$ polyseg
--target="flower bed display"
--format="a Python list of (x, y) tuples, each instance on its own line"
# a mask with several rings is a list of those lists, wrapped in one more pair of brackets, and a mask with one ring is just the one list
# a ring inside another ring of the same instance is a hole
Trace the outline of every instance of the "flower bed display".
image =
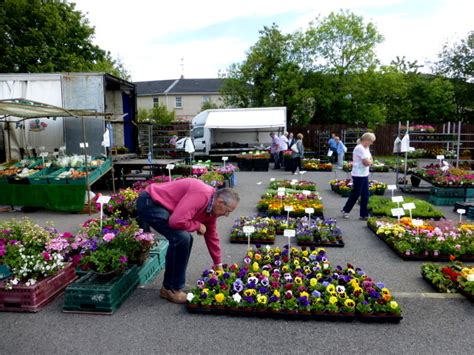
[(420, 169), (416, 170), (416, 174), (431, 183), (435, 186), (441, 187), (448, 186), (453, 186), (474, 187), (474, 174), (462, 169), (451, 167), (444, 171), (440, 169), (439, 164), (432, 164)]
[[(407, 197), (404, 199), (404, 203), (415, 203), (416, 208), (412, 210), (412, 216), (415, 218), (423, 218), (430, 219), (428, 218), (439, 219), (444, 217), (442, 212), (426, 201)], [(386, 216), (388, 217), (392, 216), (391, 209), (398, 207), (398, 204), (393, 202), (390, 198), (386, 198), (381, 196), (371, 196), (369, 200), (368, 206), (368, 210), (371, 215), (378, 216)]]
[(458, 261), (444, 266), (430, 263), (422, 264), (421, 273), (424, 279), (437, 291), (443, 293), (453, 293), (458, 292), (467, 297), (470, 301), (474, 301), (474, 267), (465, 265)]
[(302, 217), (306, 215), (305, 208), (314, 208), (314, 216), (323, 216), (323, 205), (321, 201), (319, 195), (317, 195), (319, 198), (309, 198), (310, 195), (298, 194), (294, 195), (288, 194), (282, 197), (275, 196), (275, 195), (268, 194), (263, 196), (257, 205), (257, 210), (270, 216), (285, 216), (288, 214), (284, 209), (285, 206), (291, 206), (293, 210), (289, 213), (291, 217)]
[(277, 189), (282, 187), (290, 189), (301, 190), (316, 191), (317, 188), (317, 184), (309, 181), (299, 180), (295, 179), (293, 180), (279, 180), (271, 181), (269, 185), (269, 189), (277, 190)]
[(357, 317), (362, 321), (380, 321), (397, 322), (402, 319), (400, 307), (393, 298), (391, 292), (383, 283), (375, 282), (360, 269), (349, 264), (345, 267), (331, 265), (324, 249), (276, 248), (272, 250), (269, 246), (249, 251), (242, 264), (223, 265), (223, 270), (205, 270), (194, 288), (188, 294), (187, 311), (197, 313), (207, 313), (299, 319), (332, 320), (351, 321)]
[(202, 174), (199, 178), (200, 180), (213, 187), (219, 188), (224, 186), (224, 175), (214, 171), (215, 172), (209, 172)]
[(248, 238), (243, 231), (243, 226), (252, 226), (256, 229), (250, 236), (251, 243), (268, 244), (273, 244), (275, 240), (276, 230), (275, 224), (276, 226), (275, 220), (269, 217), (260, 217), (257, 216), (253, 217), (241, 217), (235, 221), (230, 235), (230, 241), (233, 243), (248, 243)]
[(435, 220), (424, 221), (423, 225), (419, 227), (413, 226), (411, 218), (402, 218), (399, 223), (397, 220), (386, 218), (379, 220), (374, 217), (368, 219), (368, 227), (381, 239), (385, 242), (404, 260), (422, 260), (445, 261), (449, 260), (453, 256), (459, 260), (468, 261), (474, 261), (474, 225), (470, 224), (464, 224), (459, 226), (455, 222), (447, 220), (433, 221)]
[(325, 162), (321, 162), (320, 159), (304, 159), (303, 158), (302, 163), (303, 170), (308, 171), (332, 171), (333, 166), (331, 163)]
[(268, 152), (262, 151), (257, 151), (253, 152), (246, 153), (246, 152), (242, 153), (237, 156), (238, 162), (238, 166), (241, 171), (253, 171), (251, 170), (260, 171), (268, 171), (270, 155)]
[[(103, 212), (107, 215), (115, 215), (119, 218), (123, 219), (134, 218), (136, 217), (136, 201), (139, 195), (138, 190), (134, 190), (133, 188), (125, 188), (127, 189), (122, 189), (117, 193), (111, 195), (111, 198), (108, 203), (103, 206)], [(100, 204), (95, 203), (97, 210), (100, 210)], [(96, 201), (102, 194), (97, 194), (94, 200)]]
[(343, 247), (344, 243), (342, 239), (342, 234), (341, 229), (337, 227), (335, 219), (325, 219), (318, 218), (309, 220), (307, 217), (297, 219), (296, 227), (296, 237), (298, 245), (303, 246)]
[[(351, 179), (336, 179), (329, 181), (332, 191), (337, 193), (343, 197), (348, 197), (351, 192), (353, 187), (353, 183)], [(387, 184), (373, 180), (369, 180), (369, 195), (383, 195), (387, 187)]]

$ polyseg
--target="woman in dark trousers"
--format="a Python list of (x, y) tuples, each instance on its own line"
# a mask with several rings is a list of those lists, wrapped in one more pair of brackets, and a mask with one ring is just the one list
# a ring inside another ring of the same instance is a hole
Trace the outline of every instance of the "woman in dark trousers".
[(347, 201), (341, 212), (344, 218), (349, 218), (349, 214), (360, 196), (361, 197), (360, 212), (360, 219), (365, 220), (368, 218), (368, 210), (367, 208), (369, 196), (369, 169), (373, 162), (373, 161), (369, 148), (374, 142), (376, 138), (373, 133), (368, 132), (361, 135), (360, 142), (354, 149), (353, 154), (353, 165), (351, 173), (353, 184), (353, 188)]
[[(292, 174), (297, 175), (296, 170), (299, 168), (301, 172), (301, 160), (304, 156), (304, 148), (302, 140), (303, 136), (300, 132), (297, 136), (297, 140), (296, 141), (292, 146), (291, 148), (292, 152)], [(294, 150), (296, 149), (297, 151)]]

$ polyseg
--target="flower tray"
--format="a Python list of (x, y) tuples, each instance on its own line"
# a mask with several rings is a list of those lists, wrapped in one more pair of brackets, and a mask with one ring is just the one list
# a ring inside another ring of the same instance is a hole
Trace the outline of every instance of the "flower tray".
[[(258, 216), (264, 216), (262, 217), (269, 216), (267, 217), (276, 216), (282, 216), (286, 217), (288, 213), (282, 210), (281, 212), (275, 211), (270, 212), (267, 210), (262, 209), (258, 209)], [(303, 212), (292, 212), (294, 211), (290, 212), (289, 216), (293, 218), (304, 217), (308, 215)], [(322, 211), (316, 211), (311, 215), (315, 218), (319, 217), (320, 218), (324, 219), (324, 215)]]
[(369, 323), (400, 323), (400, 321), (404, 318), (401, 316), (392, 315), (386, 314), (362, 314), (358, 313), (357, 312), (356, 317), (360, 322)]
[(458, 290), (458, 292), (468, 299), (469, 301), (474, 303), (474, 295), (471, 294), (467, 292), (461, 287), (459, 287)]
[(166, 261), (166, 256), (169, 244), (169, 240), (162, 238), (164, 239), (159, 239), (157, 243), (153, 246), (149, 253), (150, 257), (155, 256), (155, 254), (158, 258), (159, 264), (163, 269), (165, 267)]
[(429, 279), (423, 271), (422, 269), (421, 274), (422, 278), (428, 283), (431, 288), (437, 292), (442, 293), (447, 293), (447, 292), (440, 289), (437, 285), (433, 283), (431, 279)]
[(70, 264), (56, 274), (46, 278), (38, 282), (32, 286), (16, 285), (10, 290), (3, 289), (5, 281), (0, 282), (0, 311), (27, 312), (38, 312), (58, 295), (70, 283), (76, 279), (75, 271), (73, 265)]
[[(267, 239), (251, 238), (250, 241), (253, 244), (274, 244), (275, 240), (276, 239)], [(231, 243), (242, 244), (247, 244), (248, 242), (247, 238), (242, 238), (230, 237), (230, 241)]]
[(308, 246), (327, 247), (344, 247), (345, 245), (344, 241), (341, 239), (342, 240), (330, 241), (314, 241), (298, 240), (298, 237), (297, 239), (297, 245), (300, 246)]
[(139, 283), (137, 266), (134, 266), (121, 274), (108, 279), (102, 278), (91, 271), (66, 288), (64, 305), (63, 306), (63, 312), (68, 313), (88, 313), (108, 315), (113, 314), (132, 293)]
[[(430, 254), (426, 255), (407, 255), (401, 252), (390, 242), (384, 237), (379, 235), (369, 226), (369, 229), (381, 240), (387, 245), (401, 258), (406, 261), (442, 261), (446, 262), (447, 261), (451, 261), (449, 255), (445, 255), (439, 254), (441, 255), (435, 256)], [(473, 262), (474, 260), (474, 255), (462, 255), (455, 258), (460, 261)]]
[(0, 280), (1, 280), (8, 277), (12, 275), (10, 268), (6, 265), (2, 264), (0, 264)]
[(159, 259), (157, 255), (149, 257), (143, 264), (139, 269), (138, 274), (139, 281), (139, 285), (145, 285), (153, 282), (158, 275), (164, 267), (164, 265), (160, 265)]

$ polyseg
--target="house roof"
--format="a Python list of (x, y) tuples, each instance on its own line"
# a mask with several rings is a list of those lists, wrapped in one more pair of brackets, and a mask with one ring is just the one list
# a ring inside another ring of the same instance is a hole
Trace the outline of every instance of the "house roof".
[(154, 95), (159, 94), (182, 94), (205, 93), (218, 93), (223, 84), (223, 79), (209, 78), (211, 79), (185, 79), (181, 78), (174, 80), (163, 80), (153, 81), (135, 82), (138, 96)]

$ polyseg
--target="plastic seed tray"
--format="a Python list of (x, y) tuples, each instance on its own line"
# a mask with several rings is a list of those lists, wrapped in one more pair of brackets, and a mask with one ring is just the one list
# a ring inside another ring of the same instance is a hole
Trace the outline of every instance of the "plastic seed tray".
[(7, 265), (1, 264), (0, 267), (0, 280), (1, 280), (8, 277), (12, 274), (10, 269)]
[(38, 282), (34, 286), (16, 285), (10, 290), (4, 289), (5, 280), (0, 282), (0, 311), (27, 312), (38, 312), (47, 304), (51, 301), (70, 283), (76, 279), (75, 271), (73, 266), (69, 264), (55, 275), (46, 278)]
[(65, 297), (63, 308), (63, 312), (82, 313), (88, 313), (109, 315), (114, 313), (131, 294), (137, 286), (139, 282), (137, 265), (114, 277), (105, 277), (93, 272), (89, 272), (78, 280), (70, 285), (66, 288)]
[(164, 265), (160, 265), (158, 256), (154, 255), (149, 257), (143, 264), (139, 269), (138, 273), (139, 283), (141, 285), (145, 285), (153, 282), (158, 275), (163, 269)]
[(157, 255), (160, 266), (164, 267), (166, 262), (166, 254), (168, 249), (169, 243), (167, 239), (159, 239), (157, 242), (150, 251), (150, 257)]

